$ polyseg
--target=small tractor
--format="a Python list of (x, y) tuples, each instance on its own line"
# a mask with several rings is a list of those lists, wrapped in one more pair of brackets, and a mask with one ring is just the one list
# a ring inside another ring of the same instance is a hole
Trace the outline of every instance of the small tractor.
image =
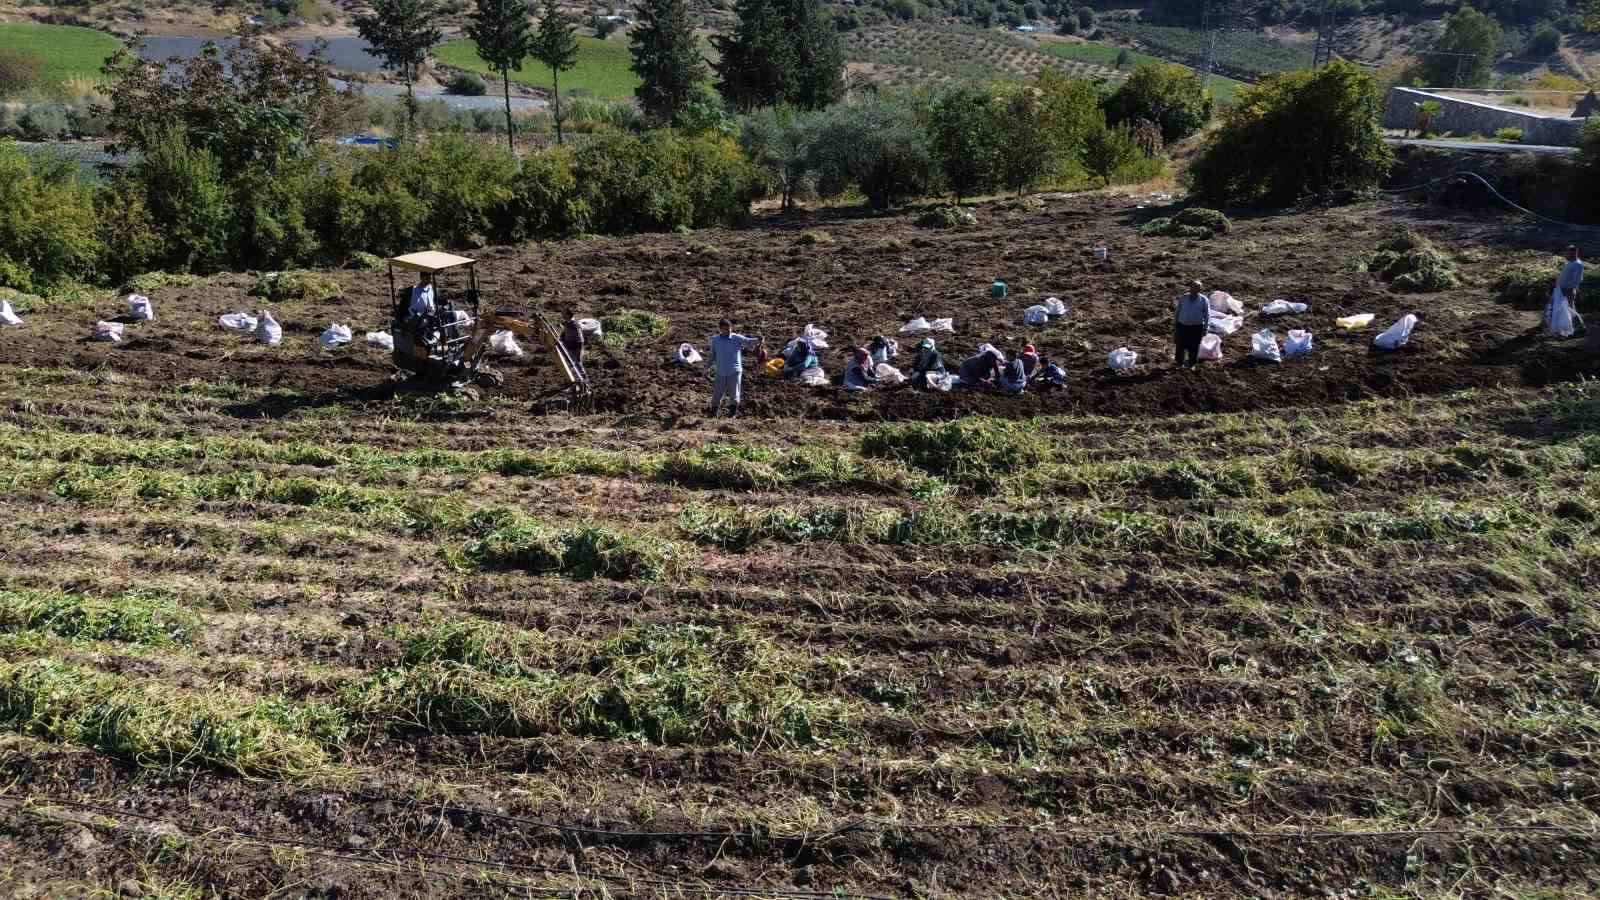
[[(387, 263), (392, 308), (393, 362), (398, 368), (417, 377), (459, 387), (471, 383), (498, 387), (503, 378), (486, 365), (491, 335), (500, 330), (535, 339), (555, 360), (565, 383), (545, 398), (565, 392), (569, 408), (584, 408), (592, 403), (591, 386), (586, 374), (559, 339), (557, 331), (543, 315), (525, 316), (517, 311), (482, 312), (474, 259), (436, 251), (425, 251), (391, 258)], [(432, 311), (413, 310), (413, 287), (396, 285), (396, 270), (415, 273), (433, 286)]]

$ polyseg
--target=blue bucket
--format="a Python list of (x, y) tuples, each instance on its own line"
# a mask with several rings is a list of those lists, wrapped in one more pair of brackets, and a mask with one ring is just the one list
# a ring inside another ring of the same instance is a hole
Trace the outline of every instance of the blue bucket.
[(992, 297), (996, 299), (1003, 299), (1007, 296), (1008, 288), (1004, 281), (996, 280), (993, 284), (991, 289)]

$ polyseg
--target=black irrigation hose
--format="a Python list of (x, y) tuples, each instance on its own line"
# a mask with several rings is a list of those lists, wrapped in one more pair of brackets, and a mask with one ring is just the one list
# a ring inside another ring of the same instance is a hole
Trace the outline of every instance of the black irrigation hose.
[[(411, 858), (493, 868), (509, 872), (570, 876), (612, 883), (667, 888), (677, 892), (710, 896), (781, 897), (796, 900), (822, 900), (827, 897), (845, 900), (894, 900), (886, 896), (842, 892), (705, 886), (669, 879), (604, 874), (572, 869), (503, 862), (414, 849), (390, 851), (375, 849), (364, 855), (353, 854), (341, 847), (314, 841), (265, 835), (230, 827), (210, 830), (193, 838), (216, 842), (223, 834), (248, 842), (297, 848), (316, 855), (365, 864), (398, 865)], [(90, 803), (46, 796), (15, 797), (0, 795), (0, 801), (21, 808), (29, 805), (68, 806), (100, 813), (107, 816), (133, 818), (154, 822), (166, 822), (162, 818)], [(143, 833), (131, 827), (113, 823), (79, 822), (81, 824), (113, 831)], [(573, 889), (528, 888), (544, 895), (571, 896)], [(426, 875), (444, 875), (422, 869)]]
[(1600, 231), (1600, 227), (1583, 225), (1565, 222), (1548, 217), (1528, 209), (1505, 197), (1492, 183), (1476, 172), (1462, 171), (1418, 185), (1410, 187), (1384, 190), (1380, 189), (1379, 194), (1399, 194), (1412, 193), (1458, 179), (1473, 179), (1483, 186), (1490, 194), (1511, 208), (1527, 216), (1555, 225), (1576, 230), (1593, 231)]

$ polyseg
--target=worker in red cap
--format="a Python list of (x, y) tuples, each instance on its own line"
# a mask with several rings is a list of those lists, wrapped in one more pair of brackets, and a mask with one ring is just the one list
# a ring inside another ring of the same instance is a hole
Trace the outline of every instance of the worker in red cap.
[(1041, 373), (1041, 359), (1034, 345), (1030, 344), (1025, 345), (1019, 358), (1022, 364), (1023, 372), (1027, 380), (1031, 382)]

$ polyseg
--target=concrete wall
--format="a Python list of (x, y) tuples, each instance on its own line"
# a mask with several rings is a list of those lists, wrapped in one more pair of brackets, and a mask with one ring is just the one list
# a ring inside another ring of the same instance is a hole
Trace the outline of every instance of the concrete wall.
[(1383, 123), (1386, 128), (1411, 129), (1417, 124), (1416, 104), (1430, 100), (1440, 104), (1442, 111), (1433, 121), (1431, 128), (1435, 132), (1464, 136), (1476, 134), (1492, 138), (1496, 131), (1503, 128), (1520, 128), (1523, 132), (1522, 143), (1559, 146), (1576, 146), (1584, 120), (1564, 117), (1543, 116), (1489, 105), (1410, 88), (1394, 87), (1388, 94)]

